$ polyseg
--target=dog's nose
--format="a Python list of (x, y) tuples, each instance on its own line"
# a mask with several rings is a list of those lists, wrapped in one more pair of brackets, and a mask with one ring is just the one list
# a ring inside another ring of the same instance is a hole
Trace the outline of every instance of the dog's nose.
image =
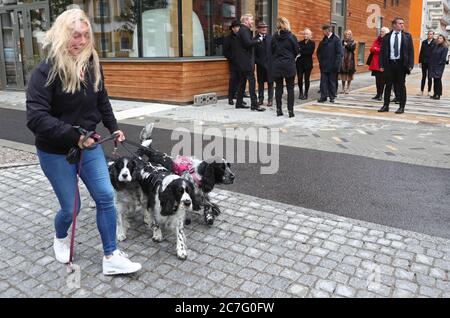
[(192, 202), (190, 201), (192, 200), (186, 199), (188, 200), (184, 200), (183, 203), (185, 206), (190, 206)]
[(124, 178), (127, 178), (128, 176), (128, 174), (122, 174), (123, 179)]

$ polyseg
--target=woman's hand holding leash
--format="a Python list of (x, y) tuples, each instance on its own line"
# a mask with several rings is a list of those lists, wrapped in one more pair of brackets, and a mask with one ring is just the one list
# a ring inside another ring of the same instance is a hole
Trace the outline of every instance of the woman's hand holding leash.
[(122, 142), (126, 139), (124, 134), (123, 131), (119, 130), (116, 131), (112, 134), (116, 136), (116, 137), (115, 141)]

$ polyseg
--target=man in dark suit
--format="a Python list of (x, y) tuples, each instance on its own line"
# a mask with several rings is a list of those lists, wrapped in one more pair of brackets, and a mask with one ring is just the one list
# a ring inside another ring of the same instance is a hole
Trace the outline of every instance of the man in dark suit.
[(410, 33), (404, 31), (404, 25), (405, 23), (403, 18), (395, 18), (392, 23), (392, 31), (383, 38), (379, 60), (380, 70), (384, 72), (386, 83), (384, 101), (384, 105), (378, 112), (388, 112), (389, 108), (391, 91), (393, 85), (397, 85), (397, 96), (400, 106), (396, 113), (397, 114), (403, 114), (407, 100), (406, 81), (406, 75), (411, 73), (414, 66), (414, 49), (412, 37)]
[(257, 33), (255, 39), (261, 37), (263, 38), (262, 42), (257, 44), (255, 47), (255, 59), (257, 71), (258, 91), (258, 104), (259, 106), (263, 105), (264, 99), (264, 86), (267, 81), (268, 85), (268, 101), (267, 106), (273, 106), (274, 82), (271, 73), (271, 67), (272, 53), (271, 48), (272, 36), (268, 32), (268, 25), (264, 22), (260, 22), (257, 27)]
[(435, 46), (434, 35), (434, 31), (428, 31), (427, 35), (427, 39), (422, 42), (420, 51), (419, 56), (419, 63), (422, 70), (422, 74), (421, 91), (420, 95), (423, 95), (426, 81), (428, 78), (428, 94), (430, 94), (432, 87), (432, 79), (430, 73), (429, 67), (431, 63), (431, 58), (433, 50)]
[(343, 56), (343, 50), (341, 42), (338, 36), (333, 33), (331, 25), (324, 25), (322, 28), (324, 36), (323, 40), (320, 43), (317, 50), (317, 55), (319, 62), (321, 72), (320, 85), (320, 90), (321, 96), (318, 102), (322, 103), (327, 101), (328, 97), (333, 104), (337, 94), (337, 88), (336, 83), (337, 75), (339, 71)]
[(230, 73), (228, 95), (229, 105), (234, 105), (234, 99), (236, 95), (239, 81), (239, 67), (236, 60), (236, 52), (237, 34), (240, 28), (240, 23), (237, 21), (233, 21), (230, 27), (230, 34), (224, 38), (223, 52), (229, 63), (229, 69)]
[[(236, 43), (236, 60), (239, 67), (239, 81), (237, 94), (236, 109), (247, 108), (243, 103), (244, 93), (247, 79), (253, 76), (255, 63), (254, 56), (254, 48), (258, 43), (262, 42), (262, 38), (253, 39), (251, 28), (253, 27), (254, 20), (251, 14), (242, 15), (241, 24)], [(255, 81), (249, 79), (249, 90), (251, 101), (251, 110), (254, 111), (266, 111), (258, 105), (255, 90)]]

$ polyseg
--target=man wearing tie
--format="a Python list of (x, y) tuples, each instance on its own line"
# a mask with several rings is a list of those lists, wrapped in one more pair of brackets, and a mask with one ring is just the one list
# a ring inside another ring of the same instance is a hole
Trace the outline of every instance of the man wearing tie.
[(413, 41), (410, 33), (404, 31), (404, 25), (405, 23), (403, 18), (395, 18), (392, 24), (393, 31), (383, 38), (379, 62), (380, 66), (380, 70), (384, 72), (386, 83), (386, 87), (383, 106), (378, 112), (388, 112), (389, 110), (390, 98), (392, 86), (397, 87), (398, 91), (398, 98), (400, 106), (396, 113), (397, 114), (403, 114), (407, 100), (406, 81), (406, 75), (411, 73), (414, 66), (414, 50)]

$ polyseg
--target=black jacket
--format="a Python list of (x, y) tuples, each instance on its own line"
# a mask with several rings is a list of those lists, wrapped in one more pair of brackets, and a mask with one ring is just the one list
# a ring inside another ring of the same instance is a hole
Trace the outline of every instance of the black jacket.
[(442, 78), (444, 70), (445, 70), (448, 52), (448, 48), (442, 45), (438, 45), (436, 44), (431, 55), (430, 72), (430, 76), (433, 78)]
[[(267, 73), (269, 83), (270, 81), (271, 83), (272, 54), (272, 50), (271, 46), (272, 40), (272, 35), (268, 34), (267, 34), (262, 42), (259, 42), (255, 47), (255, 62), (258, 67), (261, 67), (265, 69)], [(259, 35), (254, 39), (258, 41)]]
[[(410, 33), (402, 31), (402, 35), (401, 40), (400, 58), (403, 65), (407, 74), (411, 74), (410, 73), (414, 66), (414, 50), (413, 41)], [(387, 69), (390, 64), (389, 64), (391, 49), (390, 41), (392, 36), (394, 36), (394, 32), (390, 32), (390, 33), (386, 35), (383, 39), (380, 56), (379, 64), (381, 68)]]
[(315, 42), (311, 40), (309, 40), (307, 44), (305, 40), (298, 42), (300, 52), (301, 56), (297, 59), (297, 66), (301, 67), (302, 69), (307, 70), (313, 69), (313, 56), (315, 49)]
[(26, 104), (27, 126), (34, 134), (36, 138), (35, 142), (38, 149), (51, 153), (60, 154), (67, 154), (70, 148), (77, 145), (80, 135), (72, 126), (81, 126), (89, 131), (95, 130), (97, 124), (102, 121), (105, 126), (111, 133), (119, 129), (102, 79), (101, 90), (94, 92), (92, 72), (86, 71), (87, 86), (82, 85), (81, 91), (71, 94), (63, 92), (61, 79), (57, 76), (51, 85), (46, 86), (47, 78), (51, 68), (51, 64), (43, 61), (33, 71), (28, 86), (26, 94)]
[(230, 68), (232, 70), (239, 70), (239, 68), (238, 64), (236, 60), (237, 44), (237, 34), (231, 31), (229, 35), (224, 38), (223, 53), (229, 62)]
[(254, 46), (259, 43), (259, 40), (254, 40), (252, 35), (252, 31), (245, 25), (242, 24), (238, 33), (236, 47), (236, 59), (238, 67), (241, 72), (252, 72), (254, 69), (255, 60), (254, 62)]
[(342, 46), (341, 41), (338, 36), (333, 33), (330, 38), (326, 37), (321, 41), (317, 50), (317, 55), (319, 62), (321, 72), (328, 73), (338, 73), (342, 62), (343, 54), (343, 50)]
[(419, 63), (426, 64), (430, 64), (431, 60), (431, 56), (434, 48), (436, 44), (435, 40), (432, 40), (429, 45), (428, 42), (428, 40), (424, 40), (421, 45), (419, 56)]
[(295, 59), (299, 52), (298, 43), (297, 39), (291, 32), (282, 30), (274, 35), (272, 41), (272, 54), (273, 58), (272, 67), (272, 76), (275, 78), (279, 78), (281, 77), (286, 78), (295, 77), (296, 73), (296, 68)]

